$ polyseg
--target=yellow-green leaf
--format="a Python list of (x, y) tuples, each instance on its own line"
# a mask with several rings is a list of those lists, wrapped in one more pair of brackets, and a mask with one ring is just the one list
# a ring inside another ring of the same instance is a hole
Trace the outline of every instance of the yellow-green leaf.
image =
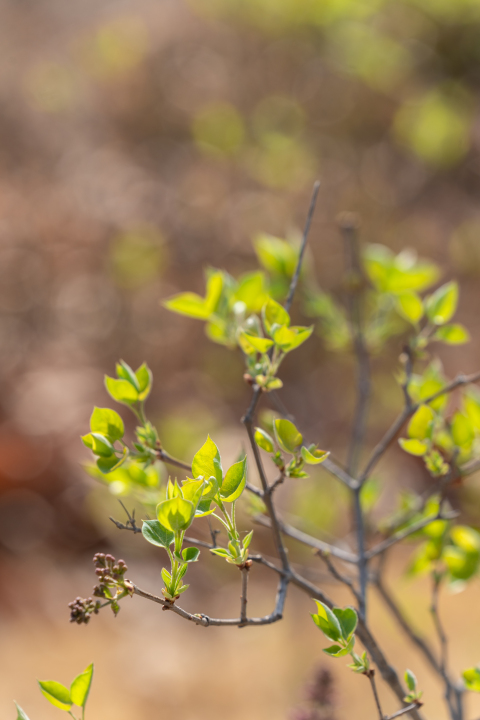
[(51, 704), (63, 710), (68, 711), (72, 705), (72, 701), (69, 689), (62, 685), (62, 684), (55, 681), (38, 681), (39, 686), (42, 693)]
[(190, 317), (203, 320), (207, 320), (211, 314), (211, 310), (203, 298), (196, 294), (191, 292), (187, 292), (185, 293), (181, 293), (163, 302), (164, 307), (174, 312)]
[(456, 310), (458, 302), (458, 285), (454, 280), (440, 287), (430, 296), (426, 299), (426, 305), (427, 315), (431, 322), (437, 325), (442, 325), (448, 322), (452, 317)]
[(404, 292), (397, 297), (397, 310), (402, 317), (414, 324), (418, 323), (423, 316), (424, 312), (424, 307), (421, 299), (416, 292), (411, 291), (409, 292)]
[(303, 439), (302, 435), (291, 421), (284, 419), (276, 419), (274, 422), (274, 431), (279, 446), (286, 452), (292, 454), (298, 451), (302, 443)]
[(441, 341), (451, 345), (459, 345), (470, 341), (470, 335), (467, 329), (462, 324), (447, 324), (438, 328), (433, 336), (435, 340)]
[(417, 456), (423, 456), (427, 452), (429, 447), (428, 443), (422, 441), (417, 439), (408, 439), (400, 438), (399, 443), (403, 450), (412, 455)]
[(410, 438), (416, 438), (423, 441), (425, 438), (430, 437), (430, 432), (432, 424), (435, 418), (435, 413), (430, 406), (425, 405), (421, 405), (414, 414), (409, 423), (408, 428), (408, 434)]
[(80, 707), (84, 708), (88, 697), (93, 677), (94, 667), (93, 663), (87, 667), (85, 671), (76, 677), (73, 681), (70, 688), (70, 692), (72, 703)]

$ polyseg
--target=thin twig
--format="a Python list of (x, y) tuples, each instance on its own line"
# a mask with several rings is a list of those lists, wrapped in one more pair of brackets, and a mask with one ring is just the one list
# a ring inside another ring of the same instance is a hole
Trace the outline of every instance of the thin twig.
[[(326, 552), (344, 562), (355, 564), (358, 562), (358, 557), (352, 553), (332, 545), (326, 542), (309, 535), (277, 518), (280, 529), (283, 534), (296, 540), (303, 544), (313, 548), (322, 552)], [(259, 515), (254, 518), (255, 522), (265, 527), (271, 527), (271, 521), (263, 515)]]
[(175, 458), (169, 455), (166, 451), (161, 448), (157, 448), (156, 452), (158, 459), (167, 464), (184, 469), (191, 472), (191, 465)]
[(419, 705), (419, 703), (411, 703), (411, 704), (405, 707), (393, 714), (385, 717), (384, 720), (393, 720), (396, 718), (408, 713), (413, 712), (413, 711), (418, 709)]
[(240, 618), (243, 624), (246, 622), (247, 616), (247, 597), (248, 585), (249, 567), (245, 566), (241, 568), (242, 578), (241, 601)]
[(197, 625), (205, 627), (216, 626), (256, 626), (272, 624), (282, 619), (288, 581), (284, 578), (281, 578), (276, 600), (275, 609), (272, 613), (264, 617), (250, 618), (218, 618), (212, 618), (204, 614), (192, 614), (179, 607), (174, 603), (155, 595), (141, 589), (132, 582), (129, 583), (134, 594), (159, 604), (167, 611), (171, 611), (183, 618)]
[(354, 585), (353, 581), (346, 576), (340, 573), (332, 561), (329, 553), (324, 551), (317, 551), (316, 554), (324, 560), (332, 576), (340, 582), (348, 587), (359, 603), (361, 599), (359, 594)]
[(347, 471), (350, 476), (356, 477), (359, 456), (365, 435), (368, 404), (371, 383), (369, 356), (363, 334), (362, 304), (363, 276), (358, 239), (358, 220), (350, 213), (341, 215), (339, 223), (345, 244), (345, 253), (347, 261), (347, 274), (349, 290), (347, 298), (354, 349), (357, 362), (357, 401), (347, 464)]
[(459, 720), (459, 707), (458, 702), (461, 697), (454, 692), (454, 686), (448, 675), (448, 640), (439, 616), (438, 607), (439, 592), (441, 581), (441, 576), (434, 572), (432, 580), (432, 597), (430, 610), (434, 624), (440, 643), (440, 672), (444, 680), (445, 688), (445, 699), (450, 711), (452, 720)]
[(383, 713), (378, 694), (374, 674), (374, 669), (370, 669), (366, 674), (370, 682), (376, 705), (379, 716), (379, 720), (383, 720)]
[(285, 309), (289, 312), (293, 301), (299, 279), (309, 233), (321, 182), (317, 181), (314, 184), (309, 209), (307, 216), (297, 263), (295, 271), (291, 281), (288, 295), (284, 305)]
[(443, 520), (447, 521), (452, 520), (458, 517), (460, 513), (457, 511), (443, 512), (440, 509), (439, 512), (426, 518), (424, 518), (413, 524), (401, 531), (395, 533), (385, 540), (372, 548), (365, 553), (368, 560), (383, 553), (389, 548), (413, 534), (426, 527), (437, 520)]

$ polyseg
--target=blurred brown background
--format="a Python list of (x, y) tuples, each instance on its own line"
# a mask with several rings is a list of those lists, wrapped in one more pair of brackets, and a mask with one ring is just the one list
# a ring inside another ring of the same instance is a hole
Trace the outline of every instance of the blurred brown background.
[[(315, 269), (322, 288), (340, 294), (343, 257), (334, 217), (342, 210), (355, 210), (363, 217), (362, 239), (399, 249), (408, 246), (440, 263), (447, 278), (458, 277), (462, 287), (459, 315), (475, 339), (466, 347), (441, 351), (448, 373), (479, 369), (480, 187), (480, 3), (476, 0), (119, 0), (71, 4), (60, 0), (0, 0), (0, 717), (14, 718), (14, 697), (33, 720), (45, 720), (59, 714), (40, 697), (34, 678), (69, 681), (94, 659), (97, 671), (86, 717), (177, 716), (180, 720), (286, 718), (303, 700), (303, 686), (319, 662), (335, 672), (339, 717), (373, 718), (374, 709), (363, 678), (351, 676), (342, 663), (321, 658), (322, 638), (312, 630), (309, 600), (292, 590), (284, 623), (256, 630), (194, 629), (137, 598), (125, 604), (118, 618), (100, 616), (87, 627), (69, 626), (67, 603), (77, 595), (89, 596), (92, 584), (91, 555), (106, 549), (126, 558), (130, 575), (145, 588), (159, 592), (161, 559), (140, 537), (125, 537), (110, 524), (108, 514), (122, 515), (116, 499), (86, 477), (79, 464), (88, 457), (80, 441), (93, 405), (109, 404), (101, 379), (120, 356), (135, 367), (146, 359), (156, 378), (148, 410), (170, 452), (189, 459), (210, 431), (226, 458), (234, 459), (243, 439), (238, 421), (248, 401), (240, 357), (205, 340), (201, 324), (167, 313), (158, 301), (179, 290), (203, 291), (203, 268), (212, 265), (237, 274), (257, 267), (251, 240), (259, 231), (292, 238), (302, 227), (313, 179), (321, 178), (321, 195), (311, 234), (310, 270)], [(342, 457), (353, 405), (353, 362), (327, 351), (317, 336), (284, 363), (282, 399), (312, 438)], [(320, 471), (302, 486), (283, 489), (283, 504), (325, 535), (348, 535), (343, 492)], [(441, 601), (453, 629), (452, 662), (458, 671), (480, 660), (479, 586), (476, 580), (464, 594)], [(206, 558), (203, 572), (195, 566), (186, 607), (229, 616), (239, 594), (235, 571)], [(398, 668), (411, 667), (419, 677), (431, 717), (442, 718), (440, 690), (385, 613), (374, 605), (375, 624)], [(402, 402), (393, 375), (400, 342), (395, 339), (385, 358), (375, 360), (376, 383), (368, 438), (372, 445)], [(409, 549), (398, 551), (390, 576), (418, 628), (431, 633), (426, 584), (402, 577)], [(392, 451), (393, 465), (383, 464), (380, 515), (394, 507), (396, 486), (423, 488), (428, 481), (420, 467)], [(252, 610), (270, 612), (274, 593), (272, 578), (253, 572)], [(478, 524), (480, 503), (474, 477), (455, 502), (468, 502), (470, 521)], [(268, 536), (256, 529), (257, 547), (269, 552)], [(328, 589), (344, 604), (348, 598), (329, 584)], [(310, 557), (299, 548), (293, 548), (298, 563)], [(388, 692), (382, 691), (388, 709), (397, 709)], [(328, 583), (319, 562), (318, 579)]]

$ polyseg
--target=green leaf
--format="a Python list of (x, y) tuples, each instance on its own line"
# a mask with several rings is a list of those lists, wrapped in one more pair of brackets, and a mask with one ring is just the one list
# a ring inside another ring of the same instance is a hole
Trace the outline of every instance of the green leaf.
[(225, 502), (232, 502), (239, 498), (243, 491), (246, 481), (246, 456), (243, 459), (230, 467), (220, 488), (219, 494)]
[(416, 691), (417, 683), (416, 677), (412, 671), (408, 669), (407, 669), (405, 673), (405, 681), (410, 692), (414, 692)]
[(271, 348), (274, 344), (272, 340), (254, 335), (244, 331), (239, 333), (239, 337), (242, 341), (242, 349), (247, 350), (247, 354), (253, 354), (248, 350), (248, 346), (251, 346), (256, 352), (265, 353)]
[(224, 284), (223, 272), (219, 270), (210, 270), (208, 275), (206, 289), (205, 306), (210, 315), (214, 313), (221, 297)]
[(467, 329), (462, 324), (450, 324), (439, 327), (436, 331), (433, 337), (436, 340), (442, 341), (451, 345), (457, 345), (466, 343), (470, 341), (470, 335)]
[(84, 708), (88, 697), (93, 677), (94, 667), (93, 663), (87, 667), (85, 671), (76, 677), (73, 681), (70, 688), (70, 692), (72, 703), (80, 707)]
[(313, 326), (307, 327), (287, 327), (283, 326), (273, 330), (272, 335), (276, 345), (280, 347), (283, 352), (287, 353), (295, 349), (305, 342), (311, 335), (313, 331)]
[(202, 497), (204, 491), (207, 485), (206, 481), (202, 479), (198, 480), (188, 480), (183, 484), (181, 488), (181, 492), (184, 498), (192, 502), (196, 511)]
[(426, 308), (428, 319), (436, 325), (442, 325), (448, 322), (452, 317), (457, 309), (458, 299), (458, 285), (454, 280), (440, 287), (430, 296), (426, 299)]
[(156, 546), (167, 548), (173, 543), (175, 538), (174, 533), (162, 526), (158, 520), (148, 520), (143, 521), (142, 530), (143, 537), (150, 543)]
[(457, 525), (450, 530), (450, 536), (455, 544), (467, 553), (480, 554), (480, 533), (469, 526)]
[(329, 647), (322, 651), (333, 657), (342, 657), (347, 655), (351, 653), (353, 649), (355, 642), (355, 638), (353, 635), (351, 639), (346, 647), (342, 647), (338, 645), (334, 645)]
[(86, 435), (81, 438), (86, 447), (92, 450), (93, 453), (102, 457), (110, 457), (114, 452), (114, 448), (110, 441), (102, 434), (94, 432)]
[(266, 331), (271, 335), (273, 325), (274, 326), (284, 326), (288, 327), (290, 324), (290, 316), (284, 307), (270, 297), (262, 309), (262, 317)]
[(143, 401), (147, 398), (151, 390), (153, 379), (152, 373), (150, 369), (146, 363), (143, 363), (137, 370), (135, 373), (138, 382), (139, 390), (139, 400)]
[(451, 425), (452, 438), (457, 446), (463, 449), (469, 450), (474, 439), (474, 430), (471, 422), (469, 418), (460, 412), (456, 412), (453, 417)]
[(472, 387), (467, 389), (464, 396), (463, 401), (464, 408), (473, 426), (477, 432), (480, 430), (480, 394), (477, 388)]
[(125, 461), (128, 455), (128, 448), (124, 447), (122, 452), (122, 456), (118, 459), (117, 455), (113, 454), (107, 457), (98, 457), (96, 463), (99, 470), (104, 474), (108, 474), (118, 469)]
[(333, 612), (338, 619), (342, 632), (343, 639), (347, 642), (349, 641), (357, 626), (358, 618), (356, 611), (352, 608), (333, 608)]
[(301, 450), (301, 454), (305, 462), (309, 464), (315, 465), (321, 463), (329, 456), (330, 452), (321, 450), (317, 448), (311, 450), (304, 446), (302, 446)]
[(463, 680), (464, 678), (465, 687), (469, 690), (476, 692), (480, 692), (480, 669), (476, 667), (471, 668), (467, 669), (462, 673)]
[(138, 380), (135, 373), (131, 367), (124, 361), (120, 360), (116, 365), (116, 370), (118, 378), (123, 379), (130, 383), (134, 387), (137, 392), (139, 391), (139, 385)]
[(195, 478), (202, 477), (209, 482), (209, 477), (214, 477), (217, 485), (216, 488), (212, 487), (202, 496), (205, 498), (213, 498), (222, 484), (223, 478), (223, 472), (221, 462), (220, 454), (216, 445), (208, 435), (207, 440), (194, 457), (192, 463), (192, 472)]
[(211, 548), (210, 551), (211, 553), (223, 558), (228, 557), (229, 557), (229, 553), (226, 549), (220, 548)]
[(169, 500), (163, 501), (157, 505), (157, 518), (160, 524), (170, 531), (175, 532), (186, 530), (192, 522), (194, 516), (195, 510), (193, 503), (180, 497), (176, 497)]
[(182, 550), (182, 556), (183, 560), (187, 563), (196, 562), (200, 554), (200, 550), (195, 547), (187, 547)]
[(408, 434), (410, 438), (415, 438), (419, 440), (423, 440), (431, 435), (430, 430), (435, 417), (435, 413), (432, 408), (426, 405), (421, 405), (414, 414), (411, 419), (408, 426)]
[(164, 307), (174, 312), (194, 318), (203, 320), (207, 320), (210, 316), (212, 314), (210, 308), (202, 297), (194, 293), (187, 292), (176, 295), (169, 299), (163, 302)]
[(316, 600), (316, 602), (318, 609), (318, 614), (312, 616), (315, 623), (329, 639), (335, 642), (342, 638), (342, 630), (338, 619), (331, 609), (320, 601)]
[(92, 432), (96, 432), (106, 436), (111, 442), (113, 442), (123, 437), (125, 431), (123, 421), (119, 414), (113, 410), (108, 408), (101, 408), (95, 407), (90, 420), (90, 428)]
[(130, 406), (136, 403), (139, 397), (138, 392), (134, 386), (128, 381), (124, 379), (115, 379), (105, 375), (105, 384), (107, 391), (113, 399), (120, 403)]
[(234, 299), (235, 302), (243, 302), (249, 312), (254, 313), (260, 312), (267, 299), (266, 290), (266, 278), (264, 273), (260, 271), (256, 271), (245, 275), (240, 278), (238, 287), (235, 292)]
[(253, 530), (249, 532), (243, 539), (242, 545), (244, 549), (247, 549), (249, 546), (251, 542), (253, 535)]
[(171, 582), (172, 578), (171, 575), (166, 568), (162, 568), (161, 572), (161, 576), (164, 582), (167, 587)]
[(417, 324), (423, 316), (424, 312), (423, 304), (421, 299), (416, 292), (411, 291), (409, 292), (405, 292), (398, 295), (396, 303), (397, 310), (402, 317), (412, 323)]
[(276, 419), (274, 422), (274, 430), (276, 439), (279, 446), (286, 452), (292, 454), (296, 453), (301, 445), (303, 440), (303, 436), (298, 430), (292, 422), (286, 419)]
[(408, 439), (400, 438), (398, 441), (403, 450), (412, 455), (417, 456), (421, 456), (425, 455), (429, 448), (428, 443), (421, 441), (417, 439)]
[(257, 445), (264, 450), (269, 453), (274, 452), (274, 441), (268, 433), (259, 427), (255, 428), (255, 433), (254, 438)]
[(39, 686), (42, 693), (52, 705), (66, 711), (70, 710), (72, 705), (72, 701), (69, 689), (55, 681), (38, 681)]
[(17, 720), (29, 720), (28, 716), (26, 714), (20, 706), (16, 703), (15, 703), (17, 711)]

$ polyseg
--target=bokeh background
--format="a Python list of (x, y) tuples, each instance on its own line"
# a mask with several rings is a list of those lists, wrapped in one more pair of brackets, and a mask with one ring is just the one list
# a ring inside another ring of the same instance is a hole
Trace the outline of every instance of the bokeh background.
[[(203, 269), (214, 265), (235, 275), (258, 267), (251, 240), (260, 232), (295, 239), (303, 224), (313, 180), (322, 181), (307, 264), (323, 288), (341, 298), (343, 255), (335, 217), (345, 209), (360, 213), (363, 241), (384, 243), (396, 251), (408, 246), (439, 263), (446, 279), (459, 277), (462, 289), (458, 318), (469, 327), (474, 341), (459, 350), (441, 350), (447, 373), (476, 371), (480, 364), (480, 153), (480, 3), (476, 0), (108, 0), (66, 4), (63, 0), (0, 0), (0, 716), (13, 719), (15, 698), (33, 720), (46, 720), (60, 713), (41, 698), (34, 679), (56, 679), (66, 684), (93, 659), (97, 671), (88, 708), (88, 718), (176, 715), (180, 720), (302, 717), (306, 683), (319, 665), (333, 670), (336, 694), (335, 718), (372, 718), (374, 709), (365, 681), (321, 654), (322, 636), (312, 630), (310, 601), (292, 589), (283, 623), (255, 630), (195, 629), (138, 598), (124, 604), (118, 619), (103, 614), (85, 627), (69, 625), (67, 603), (77, 595), (89, 596), (94, 580), (90, 558), (96, 550), (109, 550), (127, 561), (130, 575), (141, 586), (158, 593), (162, 558), (140, 538), (117, 531), (107, 517), (123, 513), (116, 498), (86, 475), (80, 465), (89, 456), (78, 437), (87, 430), (91, 406), (109, 404), (102, 382), (120, 356), (135, 367), (146, 359), (156, 378), (148, 409), (169, 452), (189, 459), (210, 431), (226, 458), (234, 459), (244, 439), (238, 421), (249, 400), (240, 356), (206, 340), (200, 323), (167, 313), (158, 301), (180, 290), (204, 291)], [(353, 359), (330, 352), (317, 335), (284, 363), (282, 399), (312, 438), (342, 458), (353, 407)], [(349, 535), (345, 499), (340, 487), (319, 470), (309, 481), (282, 490), (282, 505), (323, 537)], [(236, 570), (209, 558), (191, 571), (192, 587), (184, 603), (189, 610), (228, 615), (236, 612), (239, 590)], [(480, 660), (480, 628), (478, 580), (462, 594), (441, 599), (452, 633), (452, 664), (458, 671)], [(439, 686), (399, 634), (393, 622), (372, 596), (374, 625), (399, 669), (411, 666), (421, 681), (430, 717), (444, 718)], [(401, 340), (395, 339), (383, 358), (375, 359), (376, 380), (367, 442), (372, 445), (400, 406), (401, 396), (393, 376)], [(388, 578), (417, 628), (432, 636), (427, 583), (404, 578), (409, 548), (394, 553)], [(379, 517), (393, 509), (398, 486), (424, 489), (429, 481), (420, 465), (392, 449), (391, 464), (382, 464)], [(269, 613), (274, 597), (273, 578), (253, 569), (251, 610)], [(480, 502), (474, 478), (451, 500), (478, 525)], [(330, 582), (319, 560), (311, 574), (342, 603), (350, 600)], [(272, 554), (267, 533), (256, 528), (254, 546)], [(312, 564), (308, 553), (292, 544), (295, 562)], [(381, 689), (388, 711), (397, 709), (388, 691)], [(297, 304), (296, 319), (305, 320)]]

